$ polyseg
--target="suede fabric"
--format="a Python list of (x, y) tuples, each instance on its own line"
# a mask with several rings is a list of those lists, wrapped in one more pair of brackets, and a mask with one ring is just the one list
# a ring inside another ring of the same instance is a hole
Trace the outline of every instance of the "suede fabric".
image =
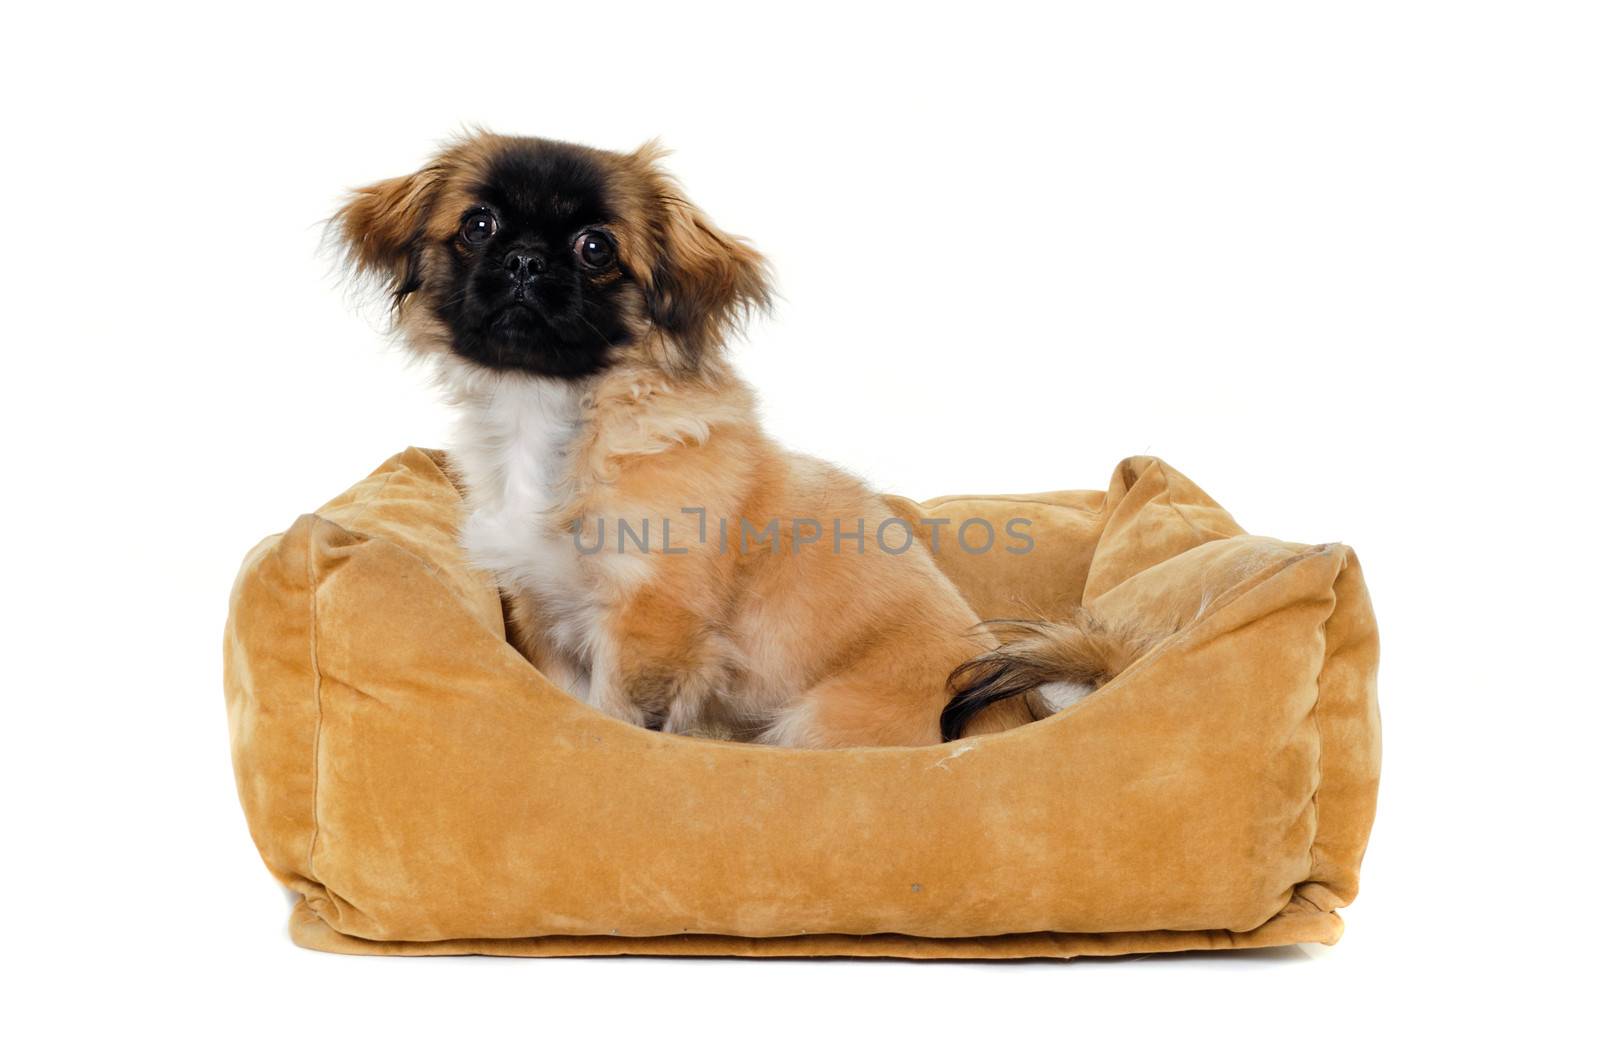
[(500, 599), (489, 579), (467, 566), (454, 538), (460, 500), (440, 454), (412, 448), (248, 555), (234, 588), (225, 639), (225, 684), (238, 789), (254, 839), (271, 872), (302, 897), (290, 921), (295, 942), (325, 951), (382, 954), (588, 955), (617, 953), (1015, 958), (1266, 946), (1337, 940), (1374, 815), (1379, 765), (1376, 626), (1354, 554), (1342, 545), (1303, 546), (1247, 535), (1215, 501), (1158, 459), (1131, 458), (1117, 466), (1108, 490), (889, 502), (901, 516), (952, 521), (1030, 519), (1031, 552), (970, 554), (945, 544), (937, 560), (982, 616), (1054, 615), (1082, 602), (1111, 618), (1138, 616), (1179, 632), (1104, 688), (1058, 716), (1001, 734), (924, 748), (789, 750), (664, 735), (613, 721), (554, 688), (506, 642)]

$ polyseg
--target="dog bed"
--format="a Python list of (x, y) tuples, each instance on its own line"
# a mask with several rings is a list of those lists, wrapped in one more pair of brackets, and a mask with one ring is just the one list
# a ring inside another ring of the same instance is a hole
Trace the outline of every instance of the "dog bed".
[(1030, 551), (940, 549), (939, 562), (983, 617), (1056, 616), (1083, 602), (1111, 620), (1135, 616), (1178, 632), (1108, 685), (1057, 716), (1003, 733), (923, 748), (790, 750), (659, 734), (611, 720), (560, 692), (506, 642), (500, 599), (488, 577), (467, 566), (455, 540), (460, 498), (442, 454), (412, 448), (248, 555), (232, 593), (225, 638), (225, 685), (237, 786), (253, 838), (271, 872), (300, 897), (290, 919), (294, 942), (345, 954), (625, 954), (838, 955), (949, 958), (1062, 957), (1336, 941), (1373, 820), (1379, 764), (1376, 626), (1355, 555), (1343, 545), (1302, 546), (1248, 535), (1204, 492), (1156, 458), (1130, 458), (1116, 467), (1108, 490), (890, 501), (925, 536), (924, 519), (1029, 520)]

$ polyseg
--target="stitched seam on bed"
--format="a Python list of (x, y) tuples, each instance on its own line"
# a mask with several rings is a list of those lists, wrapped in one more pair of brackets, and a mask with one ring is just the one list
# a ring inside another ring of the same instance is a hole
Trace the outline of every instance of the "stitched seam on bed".
[(320, 753), (322, 722), (322, 708), (321, 691), (322, 679), (318, 652), (317, 609), (318, 587), (314, 570), (314, 536), (308, 532), (306, 551), (306, 572), (309, 606), (308, 652), (312, 678), (312, 701), (314, 709), (311, 803), (312, 832), (307, 854), (307, 877), (315, 881), (314, 858), (315, 848), (320, 831), (320, 824), (318, 804), (321, 773)]
[(396, 473), (401, 470), (395, 468), (386, 473), (383, 480), (363, 502), (360, 509), (353, 514), (352, 521), (360, 520), (370, 508), (375, 501), (383, 496), (389, 488)]
[[(1324, 657), (1317, 681), (1317, 695), (1309, 715), (1317, 737), (1317, 751), (1315, 783), (1311, 797), (1313, 828), (1308, 847), (1308, 865), (1306, 877), (1302, 882), (1311, 881), (1317, 867), (1317, 840), (1323, 826), (1320, 808), (1320, 792), (1324, 777), (1323, 765), (1326, 756), (1325, 735), (1320, 722), (1320, 717), (1325, 675), (1332, 656), (1327, 647), (1327, 627), (1332, 615), (1330, 610), (1329, 618), (1325, 618), (1319, 628), (1319, 633), (1324, 643)], [(1337, 609), (1337, 598), (1333, 606)]]
[(1000, 495), (974, 495), (941, 496), (936, 501), (926, 502), (911, 500), (913, 504), (924, 509), (932, 509), (959, 502), (990, 502), (1040, 506), (1066, 509), (1076, 512), (1093, 515), (1092, 511), (1064, 502), (1057, 502), (1019, 496), (1011, 497)]
[[(1301, 886), (1318, 880), (1318, 841), (1323, 825), (1320, 808), (1320, 792), (1325, 779), (1326, 739), (1320, 718), (1327, 672), (1339, 649), (1328, 645), (1328, 627), (1339, 606), (1339, 599), (1336, 589), (1338, 575), (1343, 572), (1346, 562), (1342, 561), (1330, 587), (1334, 597), (1333, 605), (1319, 627), (1319, 632), (1324, 644), (1324, 657), (1317, 679), (1317, 694), (1310, 713), (1310, 718), (1317, 736), (1316, 779), (1311, 799), (1314, 824), (1308, 848), (1308, 866), (1306, 877), (1296, 884), (1291, 899), (1301, 895)], [(1309, 901), (1320, 911), (1322, 906)]]
[(1170, 480), (1167, 474), (1167, 468), (1163, 462), (1157, 460), (1154, 464), (1162, 479), (1164, 492), (1167, 498), (1167, 506), (1184, 524), (1195, 536), (1203, 541), (1211, 541), (1206, 534), (1196, 527), (1190, 519), (1172, 500)]
[[(322, 768), (320, 756), (321, 736), (323, 722), (322, 685), (323, 680), (318, 649), (318, 597), (320, 588), (314, 572), (314, 541), (308, 536), (306, 563), (310, 618), (309, 629), (309, 648), (310, 664), (313, 680), (313, 703), (315, 711), (312, 758), (313, 766), (311, 805), (312, 833), (307, 855), (308, 877), (317, 882), (314, 867), (315, 848), (320, 832), (319, 799)], [(387, 491), (398, 469), (391, 469), (352, 517), (352, 521), (360, 519), (377, 499)], [(319, 515), (317, 521), (325, 521)]]

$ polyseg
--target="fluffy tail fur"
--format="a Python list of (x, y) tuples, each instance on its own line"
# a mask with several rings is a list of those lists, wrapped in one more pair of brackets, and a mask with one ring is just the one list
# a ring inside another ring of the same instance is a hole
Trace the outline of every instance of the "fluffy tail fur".
[(1055, 621), (1004, 620), (987, 622), (984, 627), (999, 637), (1001, 645), (957, 667), (948, 679), (953, 696), (940, 716), (941, 733), (945, 742), (958, 738), (981, 712), (995, 703), (1015, 698), (1026, 699), (1033, 719), (1042, 718), (1108, 682), (1151, 649), (1164, 636), (1103, 620), (1081, 608), (1070, 619)]

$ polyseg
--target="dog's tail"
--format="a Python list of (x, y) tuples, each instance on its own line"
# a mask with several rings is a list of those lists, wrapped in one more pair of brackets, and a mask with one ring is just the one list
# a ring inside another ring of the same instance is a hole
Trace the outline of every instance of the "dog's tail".
[(1000, 639), (999, 646), (958, 666), (948, 678), (953, 695), (940, 716), (942, 738), (947, 742), (960, 737), (979, 714), (995, 703), (1022, 698), (1034, 720), (1046, 717), (1105, 684), (1145, 654), (1165, 635), (1104, 620), (1081, 608), (1066, 620), (1004, 620), (987, 622), (982, 626)]

